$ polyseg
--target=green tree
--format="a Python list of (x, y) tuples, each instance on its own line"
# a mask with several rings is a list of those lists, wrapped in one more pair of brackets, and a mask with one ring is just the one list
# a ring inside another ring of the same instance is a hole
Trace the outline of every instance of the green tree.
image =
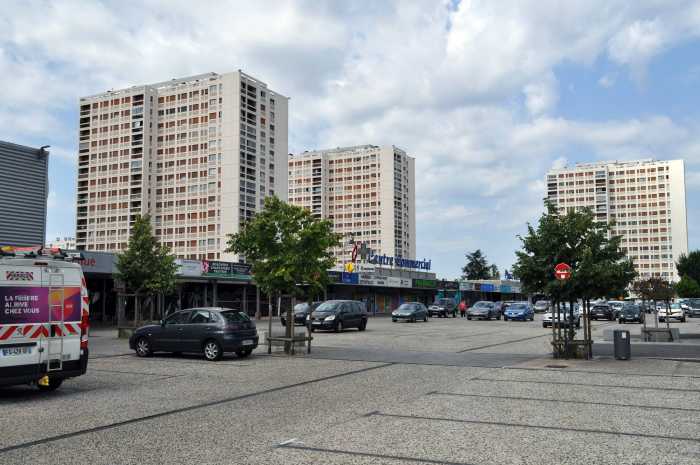
[[(117, 272), (114, 276), (123, 282), (127, 290), (131, 291), (135, 296), (136, 309), (135, 316), (136, 321), (140, 319), (139, 303), (143, 296), (152, 296), (157, 295), (161, 296), (171, 294), (175, 287), (177, 267), (168, 247), (160, 244), (153, 235), (149, 216), (137, 217), (132, 230), (127, 249), (117, 255)], [(153, 308), (151, 307), (151, 320), (153, 317)]]
[(501, 278), (500, 272), (497, 265), (492, 263), (489, 267), (489, 279), (492, 279), (497, 280)]
[(700, 283), (700, 250), (691, 251), (688, 255), (682, 254), (680, 257), (676, 266), (679, 276), (687, 276), (695, 281), (695, 282)]
[[(263, 209), (253, 219), (246, 223), (240, 233), (228, 236), (227, 251), (245, 256), (247, 262), (251, 264), (255, 280), (262, 292), (273, 295), (278, 294), (286, 294), (297, 298), (305, 295), (299, 284), (309, 285), (312, 292), (322, 292), (328, 283), (327, 270), (333, 267), (335, 262), (331, 249), (340, 245), (340, 235), (333, 233), (331, 221), (315, 219), (306, 209), (288, 204), (275, 197), (267, 197)], [(286, 328), (287, 337), (293, 337), (293, 324), (288, 324)], [(287, 322), (294, 322), (291, 306), (287, 311)]]
[(675, 285), (675, 289), (678, 297), (683, 298), (687, 298), (700, 297), (700, 285), (696, 280), (686, 275), (681, 277), (680, 281)]
[(478, 249), (473, 252), (466, 254), (467, 261), (466, 265), (462, 268), (462, 279), (475, 280), (482, 280), (489, 279), (491, 275), (491, 270), (488, 265), (486, 258), (480, 249)]
[[(527, 236), (518, 236), (522, 243), (522, 250), (516, 252), (517, 260), (513, 268), (514, 274), (519, 277), (526, 292), (547, 294), (556, 302), (566, 302), (573, 303), (580, 299), (584, 302), (584, 315), (586, 315), (591, 299), (598, 297), (606, 297), (624, 292), (636, 275), (633, 264), (620, 248), (621, 237), (609, 234), (609, 225), (596, 222), (593, 213), (589, 210), (573, 211), (560, 215), (555, 206), (545, 202), (546, 212), (541, 216), (536, 228), (529, 224)], [(572, 269), (571, 279), (560, 281), (555, 278), (554, 269), (558, 263), (567, 263)], [(564, 333), (565, 340), (573, 340), (574, 330), (570, 324), (568, 334)], [(590, 342), (590, 326), (584, 329), (585, 339)]]

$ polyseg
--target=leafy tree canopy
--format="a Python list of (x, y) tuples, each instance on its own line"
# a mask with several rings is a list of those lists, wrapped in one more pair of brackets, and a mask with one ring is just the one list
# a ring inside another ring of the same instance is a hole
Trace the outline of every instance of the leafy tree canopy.
[(700, 285), (697, 281), (690, 277), (686, 275), (681, 278), (679, 282), (675, 285), (675, 289), (678, 297), (683, 298), (689, 298), (700, 297)]
[(327, 270), (333, 267), (335, 263), (331, 250), (339, 245), (340, 236), (332, 232), (332, 226), (329, 221), (316, 219), (304, 208), (288, 204), (275, 197), (269, 197), (265, 199), (264, 209), (245, 225), (240, 233), (228, 236), (227, 251), (245, 256), (247, 262), (251, 264), (256, 283), (264, 293), (282, 293), (299, 297), (304, 294), (297, 284), (307, 283), (316, 291), (321, 291), (327, 283)]
[(685, 254), (681, 255), (676, 266), (679, 276), (687, 276), (695, 281), (695, 282), (700, 283), (700, 250), (695, 250), (686, 255)]
[(116, 277), (124, 282), (127, 289), (137, 294), (146, 294), (159, 293), (168, 294), (174, 291), (177, 268), (174, 257), (167, 246), (161, 245), (153, 235), (149, 216), (137, 217), (132, 230), (127, 249), (117, 255), (117, 270)]
[(462, 279), (475, 280), (483, 280), (491, 278), (492, 269), (488, 265), (486, 258), (480, 249), (478, 249), (473, 252), (466, 254), (467, 261), (466, 265), (462, 268)]
[[(596, 222), (591, 210), (571, 211), (561, 216), (555, 206), (546, 201), (546, 211), (541, 217), (536, 228), (529, 224), (527, 236), (518, 236), (523, 243), (522, 250), (516, 252), (517, 260), (513, 270), (515, 275), (519, 277), (526, 292), (543, 293), (561, 302), (581, 298), (611, 297), (623, 294), (636, 275), (632, 262), (626, 257), (620, 246), (621, 236), (609, 236), (609, 225)], [(571, 279), (564, 281), (555, 280), (554, 267), (561, 262), (571, 265), (572, 271)]]

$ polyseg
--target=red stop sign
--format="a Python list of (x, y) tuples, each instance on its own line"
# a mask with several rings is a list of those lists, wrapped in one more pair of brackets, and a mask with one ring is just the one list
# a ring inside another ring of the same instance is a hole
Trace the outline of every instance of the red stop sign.
[(561, 280), (565, 280), (570, 279), (571, 275), (571, 268), (568, 264), (564, 263), (560, 263), (555, 266), (555, 275), (556, 279)]

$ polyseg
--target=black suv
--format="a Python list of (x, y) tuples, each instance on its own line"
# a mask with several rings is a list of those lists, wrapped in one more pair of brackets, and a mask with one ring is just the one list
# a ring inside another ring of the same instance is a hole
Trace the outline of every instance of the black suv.
[(615, 320), (616, 314), (614, 308), (608, 304), (596, 304), (591, 307), (590, 312), (590, 318), (594, 320), (603, 319), (609, 320), (611, 321)]
[(453, 299), (449, 298), (440, 298), (428, 307), (428, 314), (430, 317), (434, 316), (443, 317), (447, 318), (450, 314), (454, 318), (456, 317), (457, 309), (456, 305)]
[(214, 361), (221, 359), (224, 352), (234, 352), (240, 357), (248, 357), (258, 345), (258, 336), (255, 324), (245, 313), (233, 309), (205, 307), (178, 311), (170, 315), (158, 325), (148, 325), (136, 329), (129, 340), (129, 346), (141, 357), (149, 356), (158, 351), (179, 353), (186, 352), (202, 352), (207, 360)]
[[(314, 302), (310, 304), (308, 302), (304, 302), (295, 305), (293, 310), (294, 324), (297, 325), (306, 325), (307, 316), (323, 302)], [(286, 326), (286, 320), (287, 316), (285, 311), (280, 317), (282, 327), (283, 326)]]
[(307, 321), (312, 332), (316, 330), (332, 330), (336, 332), (340, 332), (347, 328), (357, 327), (361, 332), (366, 329), (368, 317), (363, 303), (358, 301), (346, 300), (331, 300), (324, 302), (311, 312)]

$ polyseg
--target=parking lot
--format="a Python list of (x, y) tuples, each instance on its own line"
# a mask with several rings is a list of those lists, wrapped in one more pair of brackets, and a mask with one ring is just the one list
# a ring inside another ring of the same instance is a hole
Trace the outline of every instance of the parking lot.
[[(218, 362), (207, 362), (197, 355), (138, 358), (110, 331), (96, 331), (90, 341), (92, 355), (87, 376), (67, 381), (56, 393), (44, 394), (25, 386), (0, 390), (1, 423), (0, 464), (138, 463), (171, 464), (406, 464), (565, 464), (697, 464), (700, 460), (700, 362), (639, 358), (624, 362), (601, 356), (593, 361), (554, 361), (547, 357), (550, 331), (541, 327), (541, 314), (532, 322), (476, 321), (431, 318), (428, 323), (393, 323), (387, 318), (371, 318), (366, 332), (315, 333), (312, 354), (293, 357), (267, 354), (262, 346), (247, 360), (229, 356)], [(593, 322), (596, 339), (602, 338), (602, 330), (618, 327), (617, 322)], [(691, 319), (680, 327), (700, 333), (700, 319)], [(637, 331), (638, 325), (625, 325), (626, 330)]]

